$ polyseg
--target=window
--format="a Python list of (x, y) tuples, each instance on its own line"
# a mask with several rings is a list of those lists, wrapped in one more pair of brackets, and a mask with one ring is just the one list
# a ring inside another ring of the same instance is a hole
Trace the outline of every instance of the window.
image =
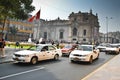
[(49, 50), (51, 51), (52, 50), (56, 50), (53, 46), (49, 46)]
[(44, 39), (47, 39), (47, 32), (44, 32)]
[(86, 39), (83, 39), (83, 41), (86, 41)]
[(63, 39), (63, 32), (60, 32), (60, 39)]
[(48, 51), (48, 46), (46, 46), (42, 48), (41, 51)]
[(73, 36), (77, 36), (77, 29), (75, 28), (73, 28)]
[(83, 31), (83, 35), (86, 36), (86, 29)]

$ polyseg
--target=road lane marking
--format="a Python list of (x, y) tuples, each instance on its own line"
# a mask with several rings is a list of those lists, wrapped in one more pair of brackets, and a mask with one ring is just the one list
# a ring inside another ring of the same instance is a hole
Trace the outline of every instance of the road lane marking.
[(0, 80), (3, 79), (5, 79), (11, 77), (16, 76), (27, 73), (35, 71), (44, 69), (46, 67), (41, 67), (36, 69), (35, 69), (22, 72), (9, 75), (1, 77), (0, 76)]

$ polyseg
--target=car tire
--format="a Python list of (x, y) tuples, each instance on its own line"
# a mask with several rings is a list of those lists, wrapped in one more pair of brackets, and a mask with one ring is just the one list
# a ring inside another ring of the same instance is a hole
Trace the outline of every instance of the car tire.
[(93, 61), (93, 57), (91, 56), (89, 60), (90, 65)]
[(116, 52), (116, 55), (120, 54), (118, 53), (120, 52)]
[(100, 58), (99, 57), (99, 53), (97, 57), (96, 59)]
[(56, 54), (54, 57), (54, 60), (59, 60), (59, 55)]
[(72, 63), (76, 61), (70, 60), (71, 64)]
[(38, 61), (37, 57), (32, 57), (31, 62), (31, 64), (36, 64)]

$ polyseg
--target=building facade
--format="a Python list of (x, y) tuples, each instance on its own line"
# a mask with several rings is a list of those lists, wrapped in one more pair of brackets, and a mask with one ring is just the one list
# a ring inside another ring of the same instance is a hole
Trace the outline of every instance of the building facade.
[(80, 43), (87, 43), (98, 42), (99, 40), (99, 28), (100, 28), (98, 20), (98, 15), (96, 14), (95, 16), (92, 12), (92, 11), (91, 9), (89, 13), (87, 12), (84, 13), (80, 12), (76, 13), (72, 12), (69, 16), (68, 18), (70, 19), (66, 20), (61, 20), (59, 17), (55, 20), (45, 21), (44, 19), (41, 23), (40, 28), (40, 37), (41, 37), (47, 40), (61, 41), (70, 42), (76, 42), (78, 41)]
[[(12, 41), (26, 41), (31, 37), (33, 36), (34, 25), (33, 24), (26, 21), (19, 20), (15, 20), (9, 19), (8, 21), (8, 18), (5, 22), (4, 29), (3, 27), (3, 23), (0, 24), (0, 38), (2, 38), (2, 36), (5, 40)], [(17, 32), (14, 34), (13, 34), (15, 30), (14, 29), (16, 29), (17, 29)], [(10, 29), (12, 29), (14, 30), (13, 31), (12, 33)], [(15, 28), (13, 29), (13, 26)]]
[(120, 32), (118, 31), (114, 32), (104, 33), (100, 33), (100, 38), (99, 36), (100, 40), (99, 38), (101, 44), (102, 43), (120, 43)]
[[(57, 19), (48, 21), (46, 20), (41, 19), (39, 20), (34, 20), (34, 22), (23, 21), (19, 20), (7, 20), (5, 26), (3, 30), (4, 36), (5, 39), (11, 41), (21, 41), (25, 40), (25, 41), (31, 38), (34, 40), (39, 40), (40, 38), (44, 38), (46, 40), (60, 41), (69, 42), (76, 42), (78, 41), (80, 43), (90, 43), (88, 44), (95, 42), (99, 42), (99, 28), (100, 28), (98, 20), (98, 15), (96, 14), (95, 16), (92, 12), (92, 10), (89, 11), (91, 12), (80, 12), (80, 11), (77, 13), (72, 12), (68, 17), (68, 20), (63, 20), (58, 17)], [(14, 35), (8, 30), (12, 27), (16, 27), (18, 30), (16, 34)], [(0, 32), (2, 32), (2, 24), (0, 24)], [(15, 37), (15, 39), (12, 38)], [(1, 37), (1, 33), (0, 35)], [(11, 37), (12, 36), (14, 37)]]

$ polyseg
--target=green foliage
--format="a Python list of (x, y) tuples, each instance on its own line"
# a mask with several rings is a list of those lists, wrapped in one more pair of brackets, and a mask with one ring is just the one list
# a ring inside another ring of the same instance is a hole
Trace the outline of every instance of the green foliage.
[[(35, 11), (35, 7), (31, 5), (33, 1), (34, 0), (0, 0), (0, 24), (3, 23), (2, 36), (3, 39), (3, 30), (5, 26), (5, 21), (8, 19), (13, 19), (26, 20), (28, 17), (30, 12), (31, 13), (34, 9)], [(10, 31), (14, 34), (17, 32), (15, 31)], [(11, 29), (14, 30), (16, 29)], [(4, 22), (1, 22), (2, 21)]]
[(21, 19), (24, 20), (28, 18), (28, 14), (32, 12), (35, 8), (35, 7), (31, 5), (33, 1), (34, 0), (0, 0), (0, 18), (4, 19), (8, 17), (9, 18)]

